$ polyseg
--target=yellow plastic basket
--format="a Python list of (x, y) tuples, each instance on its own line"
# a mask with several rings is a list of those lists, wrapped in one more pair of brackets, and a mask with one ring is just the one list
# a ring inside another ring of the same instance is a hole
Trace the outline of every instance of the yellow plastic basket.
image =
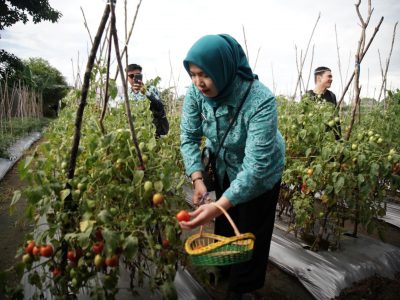
[(235, 264), (247, 261), (251, 259), (254, 245), (255, 236), (251, 233), (247, 233), (241, 234), (228, 213), (219, 205), (215, 203), (211, 203), (222, 211), (234, 230), (236, 236), (230, 237), (226, 237), (203, 232), (203, 227), (200, 228), (200, 232), (189, 237), (187, 239), (185, 243), (185, 250), (190, 256), (193, 264), (207, 266), (219, 266)]

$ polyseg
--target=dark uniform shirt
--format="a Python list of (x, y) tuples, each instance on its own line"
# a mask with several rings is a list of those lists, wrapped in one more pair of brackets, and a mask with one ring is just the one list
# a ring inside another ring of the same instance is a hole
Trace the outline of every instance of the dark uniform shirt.
[(311, 96), (312, 99), (317, 100), (319, 98), (326, 100), (324, 101), (334, 104), (336, 107), (337, 103), (336, 97), (334, 93), (328, 90), (326, 90), (323, 94), (319, 95), (321, 97), (317, 97), (319, 96), (312, 90), (308, 90), (310, 91), (307, 91), (307, 94)]
[[(328, 90), (325, 90), (324, 94), (318, 95), (312, 90), (308, 90), (310, 91), (307, 91), (306, 95), (310, 96), (311, 99), (317, 101), (323, 101), (323, 100), (332, 104), (336, 107), (337, 106), (337, 102), (336, 97), (334, 93)], [(335, 139), (339, 141), (342, 135), (341, 132), (341, 127), (340, 123), (334, 125), (334, 131)], [(338, 112), (336, 109), (336, 114), (338, 117)]]

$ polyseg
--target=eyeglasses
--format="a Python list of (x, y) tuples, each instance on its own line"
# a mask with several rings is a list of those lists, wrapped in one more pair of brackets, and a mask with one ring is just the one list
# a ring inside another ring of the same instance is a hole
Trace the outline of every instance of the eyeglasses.
[(135, 77), (135, 74), (128, 74), (128, 77), (132, 79)]

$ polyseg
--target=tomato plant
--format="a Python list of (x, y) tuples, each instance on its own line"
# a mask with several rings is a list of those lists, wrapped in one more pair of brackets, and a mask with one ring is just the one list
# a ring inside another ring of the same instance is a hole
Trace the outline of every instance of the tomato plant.
[[(22, 192), (28, 200), (28, 215), (39, 223), (39, 218), (47, 218), (48, 228), (40, 232), (33, 242), (26, 243), (20, 251), (26, 268), (31, 271), (29, 281), (40, 290), (51, 289), (53, 296), (64, 296), (65, 292), (77, 294), (81, 288), (88, 288), (100, 298), (114, 297), (118, 291), (117, 286), (120, 269), (119, 260), (133, 275), (131, 290), (133, 294), (145, 284), (150, 291), (170, 292), (177, 266), (185, 263), (186, 258), (183, 252), (179, 226), (174, 217), (175, 211), (185, 203), (181, 187), (185, 181), (179, 146), (179, 117), (169, 116), (170, 130), (169, 134), (156, 139), (149, 103), (145, 101), (131, 103), (136, 133), (144, 159), (145, 167), (141, 167), (127, 124), (123, 106), (110, 108), (104, 124), (107, 132), (102, 134), (98, 125), (98, 105), (92, 92), (85, 113), (74, 178), (67, 180), (67, 171), (74, 127), (74, 119), (77, 106), (74, 92), (65, 99), (66, 105), (59, 118), (50, 124), (45, 133), (45, 138), (32, 155), (20, 163), (19, 168), (22, 175), (31, 185)], [(94, 278), (102, 281), (104, 289), (98, 290), (92, 283)], [(52, 280), (47, 276), (45, 267), (53, 270)], [(46, 257), (46, 261), (39, 264), (39, 255)], [(62, 255), (64, 247), (67, 249), (64, 260)], [(71, 208), (66, 209), (65, 204), (68, 200)], [(35, 270), (42, 268), (42, 272)]]
[(393, 165), (399, 158), (398, 152), (400, 125), (398, 116), (400, 109), (398, 92), (388, 99), (388, 109), (384, 110), (380, 104), (368, 114), (363, 114), (361, 121), (355, 123), (349, 140), (340, 139), (340, 129), (344, 135), (348, 130), (349, 115), (344, 111), (340, 117), (331, 104), (311, 101), (306, 99), (299, 103), (282, 98), (278, 99), (279, 105), (279, 127), (286, 141), (286, 166), (283, 176), (282, 190), (280, 200), (282, 207), (290, 205), (289, 228), (302, 235), (311, 238), (312, 249), (317, 250), (321, 241), (329, 238), (330, 248), (339, 247), (340, 237), (344, 230), (342, 226), (347, 219), (354, 223), (353, 235), (357, 235), (357, 228), (359, 224), (366, 227), (368, 231), (381, 230), (383, 226), (376, 220), (385, 214), (383, 200), (387, 193), (396, 190), (399, 186), (399, 182), (396, 178)]

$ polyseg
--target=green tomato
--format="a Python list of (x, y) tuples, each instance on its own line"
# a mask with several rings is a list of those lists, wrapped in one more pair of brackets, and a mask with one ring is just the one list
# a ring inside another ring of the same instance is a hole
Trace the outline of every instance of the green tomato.
[(396, 151), (393, 147), (391, 150), (390, 148), (389, 155), (393, 155), (397, 152)]
[(369, 132), (368, 130), (368, 136), (370, 136), (370, 137), (374, 135), (374, 133), (371, 129)]
[(110, 213), (114, 216), (116, 216), (118, 212), (117, 208), (113, 207), (110, 208)]
[(71, 281), (71, 286), (73, 287), (77, 287), (78, 286), (78, 282), (77, 278), (73, 278)]
[(144, 184), (144, 190), (147, 192), (152, 190), (153, 188), (153, 183), (150, 181), (146, 181)]
[(335, 124), (336, 123), (332, 120), (328, 122), (328, 125), (331, 127), (333, 127)]
[(352, 144), (351, 148), (352, 150), (356, 150), (358, 148), (357, 144)]
[(22, 257), (22, 259), (23, 263), (28, 264), (32, 262), (32, 258), (30, 254), (24, 254)]
[(378, 138), (377, 143), (380, 144), (384, 141), (383, 140), (382, 138)]

